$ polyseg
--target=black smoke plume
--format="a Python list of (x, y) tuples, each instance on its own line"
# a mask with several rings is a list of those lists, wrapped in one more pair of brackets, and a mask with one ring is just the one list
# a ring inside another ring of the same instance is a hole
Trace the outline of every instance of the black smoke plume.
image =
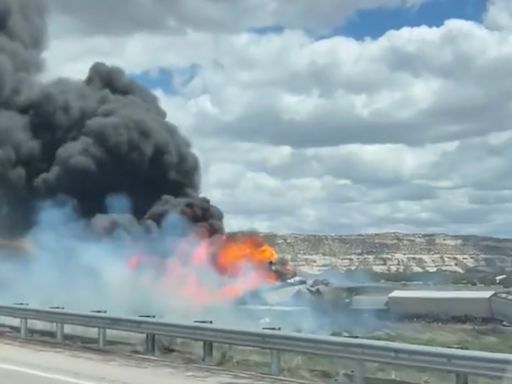
[[(72, 200), (81, 216), (91, 218), (100, 215), (95, 222), (107, 223), (111, 227), (135, 227), (142, 221), (149, 227), (159, 224), (168, 212), (179, 212), (210, 235), (223, 232), (222, 212), (206, 199), (199, 196), (200, 178), (200, 166), (188, 140), (180, 133), (177, 127), (167, 121), (165, 113), (152, 93), (127, 77), (121, 69), (101, 63), (93, 64), (84, 82), (62, 78), (49, 83), (39, 82), (37, 76), (43, 68), (41, 56), (46, 44), (46, 10), (42, 0), (0, 0), (0, 236), (18, 236), (31, 228), (38, 201), (60, 197)], [(131, 215), (107, 215), (106, 199), (113, 194), (125, 194), (131, 202)]]

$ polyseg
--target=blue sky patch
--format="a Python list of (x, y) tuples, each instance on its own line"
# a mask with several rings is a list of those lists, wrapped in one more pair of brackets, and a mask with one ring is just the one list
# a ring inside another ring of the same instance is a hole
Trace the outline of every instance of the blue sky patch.
[(132, 74), (128, 74), (131, 79), (136, 81), (151, 89), (160, 89), (166, 93), (173, 93), (176, 91), (173, 84), (172, 76), (172, 72), (169, 70), (161, 68), (158, 68), (153, 70)]
[(159, 89), (168, 94), (174, 94), (178, 93), (179, 89), (186, 86), (196, 76), (200, 69), (199, 65), (195, 64), (181, 68), (175, 68), (171, 69), (159, 68), (149, 71), (129, 74), (129, 77), (134, 80), (153, 90)]
[(480, 22), (485, 11), (488, 0), (429, 0), (417, 7), (376, 8), (358, 11), (347, 20), (333, 31), (330, 35), (340, 35), (349, 36), (357, 39), (372, 38), (378, 38), (388, 31), (399, 29), (403, 27), (411, 27), (424, 25), (434, 27), (442, 25), (446, 20), (455, 18)]

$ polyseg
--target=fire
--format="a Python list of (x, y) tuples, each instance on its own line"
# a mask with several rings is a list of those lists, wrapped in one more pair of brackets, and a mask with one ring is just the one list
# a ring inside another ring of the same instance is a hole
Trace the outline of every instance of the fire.
[(263, 269), (268, 267), (269, 263), (277, 261), (277, 253), (272, 247), (265, 243), (261, 237), (255, 236), (244, 236), (237, 238), (233, 238), (225, 240), (220, 248), (215, 264), (219, 272), (226, 275), (236, 276), (240, 273), (240, 269), (246, 265), (250, 265), (254, 267)]
[(171, 249), (168, 257), (155, 263), (156, 258), (151, 258), (138, 254), (128, 261), (128, 266), (133, 269), (139, 269), (143, 265), (158, 273), (155, 285), (162, 295), (168, 296), (175, 302), (180, 300), (191, 306), (201, 306), (225, 302), (236, 299), (251, 291), (278, 280), (278, 276), (271, 267), (278, 259), (276, 251), (259, 236), (245, 235), (236, 237), (230, 236), (218, 236), (211, 238), (198, 238), (194, 236), (181, 240), (176, 246)]

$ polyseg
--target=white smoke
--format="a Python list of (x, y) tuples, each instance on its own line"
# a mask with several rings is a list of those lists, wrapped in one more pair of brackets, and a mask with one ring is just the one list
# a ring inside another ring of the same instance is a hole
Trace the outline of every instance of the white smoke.
[(132, 251), (131, 244), (118, 234), (100, 241), (89, 234), (87, 222), (77, 217), (70, 205), (63, 206), (54, 202), (48, 202), (42, 205), (34, 227), (23, 240), (29, 245), (29, 254), (12, 257), (2, 254), (0, 270), (0, 297), (3, 303), (18, 302), (26, 302), (35, 307), (62, 306), (68, 309), (84, 311), (102, 308), (110, 311), (128, 314), (155, 310), (159, 305), (158, 300), (151, 292), (138, 282), (133, 270), (128, 267), (127, 259)]
[[(82, 218), (77, 215), (72, 204), (53, 199), (40, 205), (34, 226), (21, 241), (29, 247), (29, 252), (14, 255), (12, 250), (0, 250), (0, 303), (27, 302), (31, 307), (44, 308), (59, 306), (75, 311), (107, 310), (109, 314), (128, 315), (152, 314), (175, 321), (215, 318), (225, 324), (234, 324), (238, 322), (233, 302), (237, 295), (215, 294), (227, 286), (243, 290), (244, 279), (250, 279), (255, 271), (248, 265), (244, 265), (237, 277), (221, 276), (206, 258), (210, 257), (209, 240), (199, 239), (193, 235), (194, 226), (178, 214), (169, 214), (157, 232), (128, 234), (121, 228), (107, 236), (100, 236), (91, 229), (91, 221)], [(115, 194), (107, 199), (109, 214), (125, 214), (130, 205), (126, 197)], [(130, 261), (135, 258), (143, 263), (138, 267), (131, 265)], [(209, 295), (205, 300), (200, 295)]]

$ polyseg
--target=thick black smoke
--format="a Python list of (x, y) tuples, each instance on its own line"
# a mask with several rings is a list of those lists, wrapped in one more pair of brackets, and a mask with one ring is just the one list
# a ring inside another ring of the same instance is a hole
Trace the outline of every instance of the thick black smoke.
[(89, 218), (106, 212), (105, 200), (112, 194), (124, 194), (130, 198), (134, 218), (106, 217), (111, 224), (121, 221), (130, 226), (142, 219), (160, 222), (163, 216), (170, 211), (181, 212), (194, 223), (204, 227), (209, 234), (223, 232), (221, 211), (199, 196), (200, 170), (198, 159), (191, 150), (191, 145), (175, 126), (166, 121), (165, 113), (152, 93), (137, 83), (127, 78), (121, 69), (101, 63), (94, 64), (83, 82), (60, 79), (44, 85), (35, 78), (42, 69), (41, 55), (45, 47), (46, 26), (45, 11), (42, 0), (0, 0), (0, 203), (0, 236), (19, 235), (31, 227), (37, 204), (41, 200), (63, 196), (72, 199), (81, 216)]

